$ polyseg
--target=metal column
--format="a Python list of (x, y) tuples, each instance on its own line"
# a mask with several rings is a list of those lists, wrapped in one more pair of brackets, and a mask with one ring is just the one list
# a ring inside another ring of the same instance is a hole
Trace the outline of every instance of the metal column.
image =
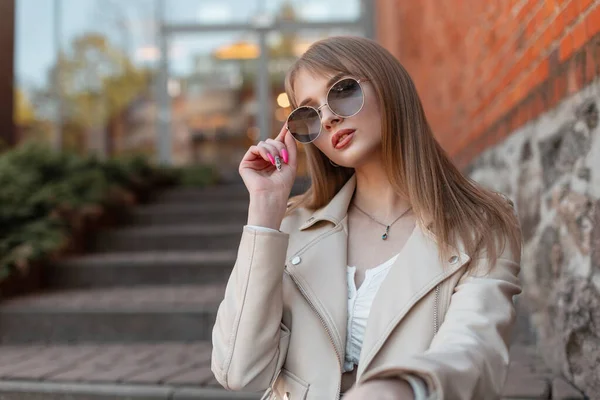
[(365, 35), (365, 37), (372, 39), (376, 39), (376, 34), (375, 23), (376, 25), (375, 16), (375, 6), (374, 4), (375, 0), (362, 0), (361, 5), (361, 19), (363, 23), (363, 27)]
[(169, 46), (168, 39), (168, 35), (164, 28), (165, 22), (165, 0), (156, 0), (156, 9), (157, 39), (159, 46), (159, 62), (156, 89), (157, 113), (157, 128), (156, 145), (158, 152), (158, 163), (167, 165), (171, 164), (172, 147), (171, 128), (171, 101), (168, 89), (169, 66), (168, 53)]
[(258, 35), (260, 54), (258, 61), (258, 67), (256, 84), (256, 88), (258, 103), (256, 108), (258, 115), (258, 124), (260, 135), (260, 140), (265, 140), (271, 136), (271, 87), (269, 77), (269, 59), (267, 42), (266, 38), (268, 30), (262, 29), (258, 29)]

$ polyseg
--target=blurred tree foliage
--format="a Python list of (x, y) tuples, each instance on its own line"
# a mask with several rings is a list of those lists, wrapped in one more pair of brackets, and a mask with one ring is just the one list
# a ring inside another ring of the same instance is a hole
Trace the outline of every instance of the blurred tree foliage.
[[(137, 67), (121, 50), (111, 45), (107, 37), (97, 33), (86, 33), (73, 39), (67, 49), (59, 55), (57, 62), (50, 68), (47, 87), (34, 91), (32, 102), (35, 111), (34, 120), (53, 121), (57, 93), (62, 93), (62, 118), (64, 131), (63, 136), (65, 148), (84, 151), (86, 145), (85, 132), (92, 128), (105, 124), (128, 107), (135, 99), (147, 93), (150, 87), (153, 76), (151, 70)], [(58, 73), (60, 79), (55, 79)], [(19, 123), (25, 121), (20, 118)]]
[(32, 103), (25, 93), (21, 90), (17, 88), (14, 93), (14, 119), (16, 124), (21, 125), (29, 125), (35, 122), (36, 119), (35, 110)]

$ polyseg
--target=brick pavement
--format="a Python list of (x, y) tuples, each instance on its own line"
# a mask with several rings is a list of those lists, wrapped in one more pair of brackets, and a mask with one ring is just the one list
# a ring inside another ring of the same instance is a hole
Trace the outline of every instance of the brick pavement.
[(95, 382), (118, 383), (179, 384), (197, 386), (218, 386), (210, 370), (210, 354), (211, 348), (208, 342), (188, 343), (130, 344), (129, 345), (105, 344), (11, 346), (0, 346), (0, 379), (22, 379), (38, 381), (91, 383)]
[[(169, 388), (175, 387), (220, 388), (210, 370), (210, 354), (211, 348), (209, 342), (198, 342), (194, 343), (164, 343), (120, 345), (116, 344), (44, 345), (0, 346), (0, 381), (52, 382), (59, 383), (145, 385)], [(531, 346), (515, 345), (511, 349), (511, 365), (504, 391), (504, 399), (554, 399), (559, 400), (585, 398), (562, 378), (558, 377), (545, 367), (540, 358)]]

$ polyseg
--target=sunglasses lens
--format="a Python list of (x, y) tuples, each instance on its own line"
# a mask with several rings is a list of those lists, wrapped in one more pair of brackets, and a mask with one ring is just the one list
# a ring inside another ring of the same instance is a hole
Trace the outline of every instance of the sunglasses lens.
[(321, 127), (321, 123), (319, 115), (316, 110), (310, 107), (300, 107), (295, 110), (289, 115), (287, 123), (288, 128), (294, 138), (301, 143), (308, 143), (316, 139), (320, 132)]
[(349, 117), (354, 115), (359, 112), (363, 105), (364, 100), (362, 88), (357, 80), (351, 78), (347, 78), (340, 81), (333, 86), (332, 86), (327, 99), (329, 106), (333, 112), (342, 117)]

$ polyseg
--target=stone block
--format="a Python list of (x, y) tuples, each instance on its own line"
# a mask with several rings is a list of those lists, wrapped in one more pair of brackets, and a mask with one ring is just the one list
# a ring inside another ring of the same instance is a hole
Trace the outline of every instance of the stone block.
[(536, 376), (532, 376), (522, 375), (518, 376), (509, 374), (508, 378), (503, 389), (502, 398), (519, 399), (519, 398), (536, 399), (550, 399), (551, 388), (549, 379), (547, 379)]
[(552, 400), (582, 400), (585, 398), (583, 394), (572, 385), (563, 378), (561, 377), (557, 377), (552, 380)]

